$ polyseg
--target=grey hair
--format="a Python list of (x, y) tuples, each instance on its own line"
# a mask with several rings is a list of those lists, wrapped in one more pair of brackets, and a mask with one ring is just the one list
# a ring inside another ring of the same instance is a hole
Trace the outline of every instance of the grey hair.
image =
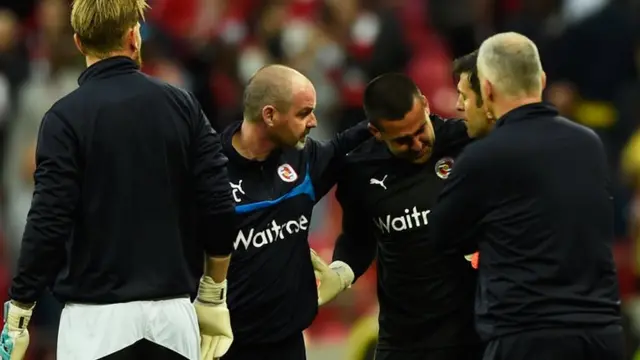
[(483, 42), (479, 49), (477, 66), (479, 74), (493, 84), (498, 91), (502, 92), (505, 96), (512, 97), (539, 95), (543, 90), (542, 78), (543, 70), (538, 50), (533, 41), (523, 35), (513, 32), (495, 34)]
[(243, 116), (245, 120), (254, 122), (262, 120), (262, 111), (264, 107), (269, 105), (273, 106), (280, 112), (288, 112), (292, 103), (292, 82), (290, 78), (290, 71), (293, 69), (280, 65), (267, 65), (256, 72), (249, 80), (245, 88), (243, 98)]

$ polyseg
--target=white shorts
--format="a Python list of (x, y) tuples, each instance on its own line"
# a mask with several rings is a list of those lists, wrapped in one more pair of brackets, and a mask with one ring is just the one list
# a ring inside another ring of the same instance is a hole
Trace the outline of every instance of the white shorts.
[(138, 341), (144, 339), (172, 350), (190, 360), (200, 360), (200, 334), (195, 309), (188, 298), (170, 299), (171, 300), (143, 301), (104, 305), (94, 305), (67, 303), (62, 311), (58, 335), (57, 360), (96, 360), (132, 345)]

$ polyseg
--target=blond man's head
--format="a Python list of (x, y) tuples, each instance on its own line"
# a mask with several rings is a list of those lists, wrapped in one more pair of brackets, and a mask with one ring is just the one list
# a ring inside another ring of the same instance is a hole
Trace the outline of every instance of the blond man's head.
[(140, 22), (144, 20), (144, 12), (148, 7), (146, 0), (74, 0), (71, 13), (71, 24), (75, 34), (74, 38), (79, 49), (85, 56), (101, 59), (118, 54), (130, 54), (134, 59), (140, 61), (139, 56), (141, 44), (141, 39), (139, 30)]
[(483, 101), (489, 110), (497, 103), (512, 103), (520, 101), (527, 101), (541, 99), (546, 82), (546, 76), (543, 70), (539, 53), (535, 43), (525, 36), (514, 32), (508, 32), (494, 35), (484, 41), (481, 45), (478, 52), (477, 67)]

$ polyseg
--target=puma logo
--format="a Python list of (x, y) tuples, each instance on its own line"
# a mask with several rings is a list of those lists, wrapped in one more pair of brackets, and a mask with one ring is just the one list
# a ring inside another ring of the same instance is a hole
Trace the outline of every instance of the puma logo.
[(386, 190), (387, 188), (384, 183), (387, 177), (387, 175), (386, 175), (380, 180), (373, 178), (370, 179), (370, 184), (373, 185), (378, 185), (382, 187), (382, 188)]

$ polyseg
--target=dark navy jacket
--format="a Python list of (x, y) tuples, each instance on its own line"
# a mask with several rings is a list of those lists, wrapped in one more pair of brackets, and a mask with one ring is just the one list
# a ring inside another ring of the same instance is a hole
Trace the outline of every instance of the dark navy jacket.
[(514, 109), (499, 119), (494, 130), (488, 136), (469, 145), (460, 156), (430, 217), (431, 236), (441, 248), (467, 254), (479, 249), (479, 284), (476, 300), (476, 317), (479, 334), (486, 340), (522, 331), (550, 328), (578, 328), (610, 325), (620, 323), (620, 303), (616, 270), (612, 254), (613, 230), (613, 209), (609, 171), (602, 142), (593, 131), (560, 116), (554, 107), (542, 103), (534, 103)]
[(140, 72), (135, 62), (125, 57), (115, 57), (98, 62), (84, 71), (79, 80), (80, 87), (57, 102), (44, 116), (39, 133), (36, 153), (35, 190), (23, 238), (18, 270), (10, 291), (13, 300), (35, 302), (46, 287), (53, 285), (53, 293), (62, 302), (113, 303), (183, 296), (194, 293), (197, 283), (191, 280), (202, 275), (202, 248), (214, 255), (229, 254), (234, 228), (234, 203), (232, 199), (219, 136), (215, 133), (192, 95)]

